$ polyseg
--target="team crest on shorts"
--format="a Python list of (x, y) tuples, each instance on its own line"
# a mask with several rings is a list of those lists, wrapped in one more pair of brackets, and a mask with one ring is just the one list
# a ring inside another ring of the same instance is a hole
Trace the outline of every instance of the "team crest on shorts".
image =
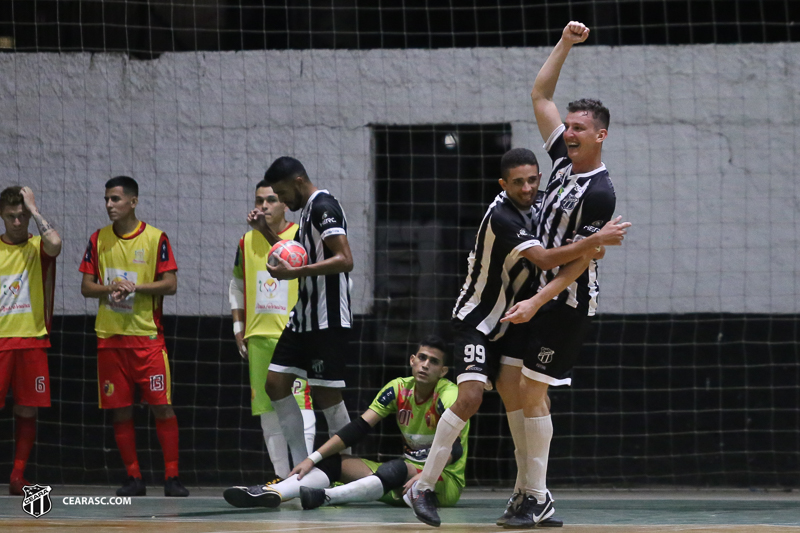
[(323, 372), (324, 368), (324, 364), (323, 360), (317, 359), (312, 361), (312, 369), (316, 374), (320, 374)]
[(114, 392), (114, 384), (107, 380), (106, 380), (103, 385), (103, 391), (106, 396), (112, 396)]
[(550, 363), (554, 354), (554, 350), (544, 347), (542, 347), (539, 353), (538, 358), (541, 363), (546, 364)]
[(23, 487), (24, 496), (22, 504), (22, 509), (28, 514), (36, 518), (48, 513), (52, 508), (52, 504), (50, 497), (51, 487), (35, 484)]

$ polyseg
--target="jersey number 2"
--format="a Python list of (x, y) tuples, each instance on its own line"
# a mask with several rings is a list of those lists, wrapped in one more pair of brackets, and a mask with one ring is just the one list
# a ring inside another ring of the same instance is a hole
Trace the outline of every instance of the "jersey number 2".
[(483, 345), (476, 345), (470, 344), (465, 346), (464, 351), (464, 362), (467, 363), (475, 362), (480, 364), (485, 362), (485, 349)]

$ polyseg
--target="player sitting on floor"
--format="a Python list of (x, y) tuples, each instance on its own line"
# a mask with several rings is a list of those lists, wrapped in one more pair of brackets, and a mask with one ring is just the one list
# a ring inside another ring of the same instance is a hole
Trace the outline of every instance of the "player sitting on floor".
[[(368, 410), (359, 418), (345, 426), (316, 451), (294, 468), (289, 478), (277, 484), (229, 488), (223, 493), (227, 502), (237, 507), (278, 507), (281, 502), (300, 496), (303, 509), (313, 509), (323, 505), (335, 505), (352, 502), (365, 502), (377, 500), (393, 505), (402, 505), (403, 486), (415, 481), (425, 462), (441, 414), (454, 402), (457, 396), (457, 386), (443, 377), (448, 370), (444, 363), (446, 349), (442, 340), (435, 336), (428, 336), (421, 341), (416, 352), (410, 356), (412, 376), (391, 380), (378, 394)], [(391, 414), (396, 414), (397, 423), (404, 438), (404, 457), (383, 464), (339, 453), (361, 441), (378, 422)], [(466, 424), (453, 446), (450, 459), (435, 487), (440, 506), (454, 506), (459, 499), (465, 483), (465, 470), (469, 424)], [(338, 481), (346, 483), (332, 488), (325, 488)]]

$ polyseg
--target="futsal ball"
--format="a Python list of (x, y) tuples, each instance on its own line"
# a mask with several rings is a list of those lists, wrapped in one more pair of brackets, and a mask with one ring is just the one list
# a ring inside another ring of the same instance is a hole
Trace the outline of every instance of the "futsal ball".
[(283, 259), (293, 267), (298, 267), (305, 266), (308, 262), (308, 256), (306, 251), (303, 246), (299, 242), (292, 240), (282, 240), (272, 246), (269, 253), (268, 264), (272, 266), (278, 266), (280, 263), (277, 258)]

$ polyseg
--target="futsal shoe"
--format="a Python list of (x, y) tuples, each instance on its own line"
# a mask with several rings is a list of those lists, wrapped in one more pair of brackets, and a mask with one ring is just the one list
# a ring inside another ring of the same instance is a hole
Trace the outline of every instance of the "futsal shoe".
[(146, 487), (141, 477), (134, 478), (130, 476), (123, 482), (123, 486), (116, 491), (116, 496), (146, 496)]
[(558, 528), (563, 527), (563, 520), (560, 519), (552, 515), (551, 517), (543, 520), (537, 524), (536, 528)]
[(551, 517), (554, 513), (553, 501), (549, 492), (547, 492), (544, 502), (539, 503), (534, 495), (526, 495), (521, 504), (516, 514), (508, 519), (503, 527), (509, 529), (516, 529), (531, 528), (535, 527), (543, 521)]
[(415, 482), (403, 497), (404, 501), (412, 508), (415, 514), (416, 518), (430, 526), (438, 527), (442, 524), (437, 511), (438, 499), (434, 491), (429, 489), (421, 491), (417, 490), (417, 482)]
[(280, 493), (269, 485), (256, 485), (248, 487), (237, 486), (226, 489), (223, 493), (224, 499), (230, 504), (235, 507), (242, 508), (251, 508), (255, 507), (276, 508), (280, 505), (282, 498)]
[(23, 487), (27, 486), (32, 484), (23, 478), (11, 479), (9, 485), (9, 494), (12, 495), (19, 496), (23, 495)]
[(177, 476), (173, 477), (170, 477), (165, 480), (164, 487), (164, 495), (168, 497), (188, 497), (190, 493), (189, 490), (184, 487), (181, 482)]
[(505, 511), (501, 517), (496, 520), (496, 525), (503, 526), (507, 521), (510, 518), (517, 512), (524, 498), (524, 494), (521, 492), (515, 492), (509, 499)]
[(302, 486), (299, 489), (302, 508), (306, 510), (311, 510), (319, 507), (330, 501), (330, 498), (325, 494), (325, 489), (319, 488), (313, 488)]

